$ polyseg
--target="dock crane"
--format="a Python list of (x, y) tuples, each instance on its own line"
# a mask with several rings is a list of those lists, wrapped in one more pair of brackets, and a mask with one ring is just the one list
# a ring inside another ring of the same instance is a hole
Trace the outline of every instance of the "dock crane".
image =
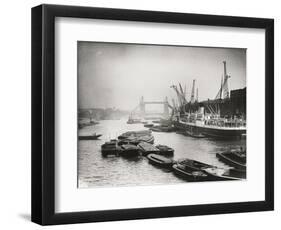
[(181, 93), (181, 91), (180, 93), (176, 85), (172, 85), (171, 88), (173, 88), (175, 91), (177, 95), (178, 101), (180, 105), (179, 104), (180, 107), (184, 105), (185, 101)]
[(187, 102), (185, 95), (186, 93), (186, 87), (184, 92), (183, 89), (180, 83), (179, 82), (179, 86), (182, 99), (185, 105)]

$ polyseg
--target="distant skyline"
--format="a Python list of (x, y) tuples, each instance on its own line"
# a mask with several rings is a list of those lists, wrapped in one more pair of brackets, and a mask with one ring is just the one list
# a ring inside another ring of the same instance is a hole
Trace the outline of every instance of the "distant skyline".
[(227, 62), (227, 72), (231, 77), (229, 80), (229, 90), (237, 89), (246, 87), (246, 49), (193, 47), (181, 46), (145, 45), (137, 44), (115, 43), (87, 42), (78, 41), (78, 107), (82, 109), (85, 108), (115, 108), (129, 111), (135, 109), (139, 102), (142, 95), (146, 101), (163, 101), (167, 95), (170, 104), (172, 98), (177, 99), (175, 91), (170, 86), (180, 83), (187, 88), (187, 99), (189, 100), (191, 95), (192, 79), (196, 79), (196, 86), (199, 92), (199, 101), (208, 99), (214, 99), (219, 89), (223, 72), (223, 61)]

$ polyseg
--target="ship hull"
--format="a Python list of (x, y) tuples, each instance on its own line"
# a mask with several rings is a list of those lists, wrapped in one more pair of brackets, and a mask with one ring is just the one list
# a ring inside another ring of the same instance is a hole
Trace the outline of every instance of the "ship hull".
[(198, 125), (190, 123), (187, 123), (175, 121), (174, 124), (174, 125), (177, 129), (185, 131), (189, 131), (193, 132), (200, 133), (208, 137), (219, 138), (235, 138), (240, 137), (244, 134), (246, 134), (246, 128), (233, 128), (213, 127), (201, 125)]

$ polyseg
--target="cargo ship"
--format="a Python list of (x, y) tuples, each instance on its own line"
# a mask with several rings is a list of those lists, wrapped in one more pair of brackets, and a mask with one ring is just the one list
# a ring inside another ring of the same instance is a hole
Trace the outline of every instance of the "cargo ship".
[(181, 131), (196, 135), (200, 135), (208, 137), (225, 138), (242, 137), (242, 135), (246, 135), (246, 89), (247, 88), (229, 91), (228, 86), (228, 80), (230, 77), (226, 71), (226, 61), (223, 62), (224, 68), (224, 72), (219, 90), (214, 100), (198, 101), (198, 88), (197, 90), (195, 99), (195, 80), (193, 80), (193, 84), (190, 101), (187, 101), (186, 97), (181, 85), (179, 83), (179, 89), (174, 85), (170, 87), (176, 91), (179, 105), (177, 108), (174, 104), (174, 110), (172, 118), (174, 127)]
[(197, 120), (193, 122), (191, 121), (182, 120), (180, 119), (176, 121), (174, 121), (174, 125), (177, 129), (185, 131), (189, 131), (190, 133), (201, 134), (207, 137), (228, 138), (241, 137), (241, 136), (246, 134), (246, 124), (244, 121), (238, 120), (230, 120), (219, 118), (221, 119), (211, 119)]

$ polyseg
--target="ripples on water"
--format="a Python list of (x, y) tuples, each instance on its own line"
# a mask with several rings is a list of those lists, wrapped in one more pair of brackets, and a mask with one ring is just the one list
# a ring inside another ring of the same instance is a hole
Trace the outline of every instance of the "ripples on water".
[[(78, 184), (80, 188), (87, 187), (132, 186), (143, 185), (172, 184), (186, 182), (175, 176), (170, 170), (158, 168), (148, 163), (147, 158), (139, 156), (135, 158), (129, 159), (121, 157), (111, 157), (103, 158), (101, 155), (101, 145), (106, 141), (117, 138), (121, 133), (132, 130), (144, 130), (143, 124), (126, 124), (126, 120), (105, 120), (96, 125), (85, 127), (79, 131), (79, 135), (84, 135), (91, 134), (95, 132), (104, 135), (98, 140), (83, 141), (79, 140), (78, 145)], [(188, 158), (204, 162), (213, 165), (221, 167), (225, 167), (225, 165), (217, 160), (215, 154), (220, 151), (230, 148), (240, 148), (240, 146), (246, 147), (246, 140), (217, 140), (204, 138), (198, 139), (186, 136), (173, 132), (169, 133), (153, 132), (155, 140), (155, 144), (163, 144), (174, 148), (174, 159), (176, 160), (184, 158)]]

